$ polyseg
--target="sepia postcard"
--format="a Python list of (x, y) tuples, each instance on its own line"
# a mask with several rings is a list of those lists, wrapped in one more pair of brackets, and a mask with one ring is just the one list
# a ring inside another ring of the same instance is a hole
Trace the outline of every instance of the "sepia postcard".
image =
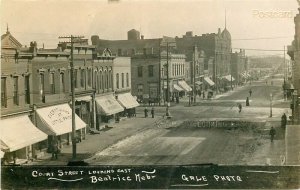
[(0, 123), (1, 189), (300, 189), (300, 0), (81, 0), (1, 0), (1, 118)]

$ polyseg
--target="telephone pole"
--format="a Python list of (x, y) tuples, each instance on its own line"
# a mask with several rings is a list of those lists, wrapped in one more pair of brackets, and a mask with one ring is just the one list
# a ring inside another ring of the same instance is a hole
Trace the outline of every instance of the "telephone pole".
[(58, 38), (70, 39), (70, 41), (65, 43), (70, 43), (71, 45), (71, 58), (70, 62), (71, 74), (71, 96), (72, 108), (71, 106), (72, 112), (72, 158), (73, 160), (76, 159), (76, 132), (75, 113), (75, 90), (74, 71), (74, 58), (73, 54), (74, 44), (75, 42), (79, 42), (82, 40), (83, 36), (76, 36), (70, 35), (72, 36), (62, 36)]

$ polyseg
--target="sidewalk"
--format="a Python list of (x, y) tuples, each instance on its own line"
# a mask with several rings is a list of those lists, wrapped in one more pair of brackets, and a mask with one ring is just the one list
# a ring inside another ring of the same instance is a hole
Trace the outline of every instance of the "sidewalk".
[[(106, 128), (100, 131), (100, 134), (94, 134), (92, 135), (87, 132), (86, 139), (79, 143), (77, 143), (76, 152), (77, 150), (76, 160), (83, 160), (89, 158), (97, 152), (103, 150), (111, 145), (132, 135), (142, 131), (150, 128), (154, 126), (153, 124), (162, 118), (161, 116), (157, 116), (154, 118), (149, 117), (147, 118), (143, 118), (141, 113), (137, 113), (137, 117), (129, 118), (120, 122), (121, 123), (116, 123), (110, 124), (109, 128)], [(46, 153), (44, 157), (29, 163), (26, 165), (66, 165), (71, 160), (72, 156), (72, 145), (65, 145), (62, 149), (59, 155), (57, 160), (51, 160), (51, 153)]]

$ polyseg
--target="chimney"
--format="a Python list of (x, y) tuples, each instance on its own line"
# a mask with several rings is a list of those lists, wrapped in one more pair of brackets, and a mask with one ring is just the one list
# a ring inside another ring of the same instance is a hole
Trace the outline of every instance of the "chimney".
[(221, 28), (218, 28), (218, 34), (222, 33), (221, 32)]

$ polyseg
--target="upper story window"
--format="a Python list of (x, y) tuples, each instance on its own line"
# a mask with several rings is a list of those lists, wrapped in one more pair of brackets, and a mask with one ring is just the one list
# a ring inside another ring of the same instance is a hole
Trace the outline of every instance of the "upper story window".
[(39, 85), (40, 95), (42, 102), (45, 103), (45, 80), (44, 73), (40, 73), (40, 82), (39, 80), (40, 84)]
[(49, 81), (50, 87), (50, 92), (51, 94), (55, 94), (55, 74), (53, 71), (51, 74), (50, 72), (50, 77)]
[(92, 69), (90, 69), (92, 68), (88, 69), (88, 79), (87, 83), (90, 88), (92, 84)]
[(116, 76), (116, 88), (119, 89), (119, 73), (117, 73)]
[(124, 87), (124, 73), (121, 74), (122, 87), (123, 89)]
[(80, 80), (81, 88), (84, 88), (85, 86), (85, 71), (86, 70), (82, 69), (81, 70), (80, 76), (81, 74)]
[(126, 87), (129, 87), (129, 73), (126, 73)]
[(19, 101), (18, 86), (18, 76), (14, 76), (16, 77), (13, 77), (13, 101), (14, 105), (19, 105)]
[(106, 85), (107, 89), (111, 88), (109, 86), (109, 72), (106, 72)]
[(78, 88), (78, 82), (77, 78), (78, 74), (78, 70), (76, 68), (74, 71), (73, 78), (74, 84), (74, 88)]
[(65, 91), (65, 77), (63, 72), (61, 73), (60, 74), (60, 90), (63, 94)]
[(138, 77), (142, 77), (143, 75), (143, 66), (138, 66)]
[(112, 72), (113, 71), (109, 70), (108, 81), (109, 79), (109, 88), (112, 88)]
[(24, 88), (25, 98), (25, 102), (26, 104), (30, 104), (30, 84), (29, 75), (26, 75), (24, 78)]
[(148, 68), (148, 75), (149, 77), (153, 77), (154, 75), (154, 66), (153, 65), (149, 65)]
[(7, 95), (6, 78), (1, 78), (1, 107), (2, 107), (6, 108), (7, 106)]

